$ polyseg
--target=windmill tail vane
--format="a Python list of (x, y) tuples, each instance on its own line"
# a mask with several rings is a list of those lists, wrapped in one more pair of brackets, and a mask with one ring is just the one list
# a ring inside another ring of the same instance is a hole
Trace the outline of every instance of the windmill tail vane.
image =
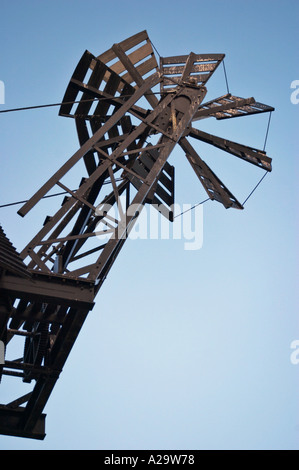
[[(240, 98), (229, 93), (209, 101), (205, 101), (208, 81), (224, 59), (224, 54), (197, 54), (192, 52), (186, 55), (156, 58), (152, 44), (145, 30), (119, 43), (97, 56), (88, 51), (84, 52), (75, 69), (67, 87), (58, 115), (74, 119), (79, 148), (36, 192), (19, 210), (18, 214), (23, 217), (54, 188), (58, 187), (67, 193), (54, 215), (48, 215), (32, 240), (18, 253), (2, 229), (0, 233), (1, 254), (0, 259), (0, 340), (5, 346), (5, 359), (0, 366), (0, 378), (17, 377), (24, 383), (32, 385), (32, 390), (0, 406), (0, 433), (36, 439), (45, 439), (45, 418), (44, 409), (85, 320), (95, 304), (95, 298), (108, 274), (144, 206), (150, 204), (170, 221), (174, 220), (175, 167), (167, 161), (176, 146), (182, 151), (210, 199), (218, 202), (226, 208), (244, 209), (242, 205), (195, 150), (194, 142), (204, 142), (270, 172), (272, 163), (265, 151), (246, 146), (202, 131), (195, 127), (201, 120), (211, 118), (221, 120), (274, 111), (272, 107), (256, 102), (254, 98)], [(24, 339), (22, 358), (9, 357), (10, 345), (19, 337)], [(77, 189), (72, 189), (72, 181), (79, 176)]]

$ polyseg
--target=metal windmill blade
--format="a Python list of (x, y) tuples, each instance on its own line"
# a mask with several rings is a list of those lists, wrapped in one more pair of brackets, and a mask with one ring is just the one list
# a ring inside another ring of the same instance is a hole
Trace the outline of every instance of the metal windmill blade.
[[(146, 30), (142, 31), (97, 56), (85, 50), (67, 87), (58, 115), (74, 119), (79, 141), (79, 148), (50, 178), (18, 212), (23, 217), (56, 185), (67, 193), (61, 207), (52, 215), (47, 216), (42, 227), (20, 253), (5, 251), (4, 259), (0, 258), (1, 273), (0, 286), (2, 304), (0, 338), (7, 346), (17, 336), (24, 336), (24, 356), (15, 360), (6, 360), (0, 371), (0, 376), (11, 375), (33, 384), (32, 391), (0, 407), (0, 433), (42, 439), (45, 435), (45, 421), (44, 408), (88, 313), (94, 306), (96, 296), (100, 288), (145, 205), (150, 203), (169, 220), (173, 221), (174, 187), (174, 167), (167, 161), (175, 146), (180, 146), (210, 198), (222, 203), (226, 207), (242, 209), (241, 205), (193, 148), (190, 139), (203, 141), (271, 172), (271, 160), (264, 152), (205, 133), (193, 127), (193, 123), (209, 117), (223, 119), (270, 111), (274, 109), (256, 102), (253, 98), (245, 99), (229, 95), (204, 103), (207, 82), (224, 58), (224, 54), (193, 54), (163, 58), (158, 63)], [(1, 231), (0, 241), (6, 248), (10, 242)], [(6, 268), (9, 262), (18, 268), (16, 272)], [(75, 177), (78, 181), (77, 188), (71, 187)]]

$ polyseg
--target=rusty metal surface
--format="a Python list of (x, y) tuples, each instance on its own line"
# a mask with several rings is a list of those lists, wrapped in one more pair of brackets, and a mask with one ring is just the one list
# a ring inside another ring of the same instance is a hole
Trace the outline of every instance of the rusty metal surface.
[[(7, 360), (0, 370), (2, 377), (10, 375), (32, 385), (32, 391), (0, 407), (0, 433), (42, 439), (45, 435), (45, 417), (43, 411), (76, 339), (101, 287), (144, 206), (150, 204), (157, 206), (162, 215), (173, 222), (173, 211), (175, 183), (175, 168), (167, 161), (174, 147), (180, 146), (209, 197), (227, 208), (243, 209), (242, 205), (196, 152), (189, 140), (202, 141), (271, 172), (271, 160), (264, 152), (202, 132), (193, 127), (194, 123), (210, 117), (222, 119), (272, 111), (271, 107), (256, 102), (254, 98), (241, 98), (228, 94), (205, 103), (208, 81), (223, 60), (225, 54), (194, 54), (161, 58), (159, 64), (146, 31), (142, 31), (97, 56), (86, 50), (80, 59), (67, 87), (58, 115), (74, 119), (79, 145), (78, 150), (56, 171), (18, 212), (23, 217), (54, 187), (58, 186), (68, 193), (62, 205), (52, 217), (46, 217), (44, 224), (17, 256), (0, 229), (0, 265), (6, 269), (0, 281), (1, 302), (0, 317), (0, 333), (7, 346), (17, 336), (24, 337), (24, 357), (15, 361)], [(83, 162), (85, 173), (76, 190), (69, 187), (65, 178)], [(26, 275), (31, 279), (21, 279), (13, 274)]]
[(218, 120), (227, 119), (237, 117), (245, 116), (255, 114), (274, 111), (273, 107), (255, 101), (253, 97), (246, 99), (234, 96), (230, 94), (227, 94), (223, 96), (205, 103), (201, 106), (194, 118), (193, 121), (203, 119), (209, 117), (214, 117)]
[(28, 271), (26, 266), (23, 262), (19, 255), (19, 254), (13, 245), (4, 232), (2, 227), (0, 225), (0, 278), (3, 271), (9, 271), (9, 272), (22, 277), (30, 277), (30, 273)]

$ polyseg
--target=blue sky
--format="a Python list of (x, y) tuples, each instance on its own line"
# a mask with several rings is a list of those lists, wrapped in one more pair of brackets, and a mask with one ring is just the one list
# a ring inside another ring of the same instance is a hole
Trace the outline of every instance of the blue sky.
[[(297, 243), (298, 106), (291, 102), (291, 82), (299, 79), (297, 37), (298, 1), (230, 1), (149, 2), (59, 1), (1, 0), (1, 31), (0, 79), (5, 83), (5, 102), (0, 109), (60, 102), (75, 67), (85, 49), (97, 55), (124, 39), (145, 29), (161, 56), (195, 53), (224, 53), (230, 93), (246, 98), (250, 97), (274, 107), (266, 148), (268, 155), (273, 158), (273, 169), (247, 202), (244, 211), (227, 210), (209, 200), (203, 207), (203, 245), (199, 251), (186, 251), (181, 240), (128, 240), (103, 286), (46, 407), (46, 439), (41, 442), (0, 435), (0, 449), (299, 449), (298, 378), (299, 365), (291, 362), (291, 342), (299, 339), (297, 305), (298, 254)], [(0, 114), (1, 204), (27, 199), (78, 149), (74, 122), (58, 116), (58, 108)], [(260, 170), (206, 145), (196, 147), (202, 157), (242, 203), (264, 173)], [(195, 127), (232, 140), (263, 149), (268, 120), (267, 114), (217, 122), (209, 120)], [(52, 199), (42, 202), (23, 219), (17, 215), (18, 205), (1, 209), (0, 218), (5, 231), (18, 250), (23, 248), (39, 228), (47, 214), (56, 210), (60, 203)], [(195, 204), (206, 197), (183, 154), (177, 148), (170, 157), (177, 174), (176, 203)], [(1, 384), (0, 403), (9, 402), (24, 392), (17, 379), (8, 377)], [(226, 93), (224, 74), (221, 66), (209, 82), (207, 100)]]

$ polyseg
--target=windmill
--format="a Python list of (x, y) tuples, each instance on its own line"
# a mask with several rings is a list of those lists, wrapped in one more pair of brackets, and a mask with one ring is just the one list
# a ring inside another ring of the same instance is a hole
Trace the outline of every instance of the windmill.
[[(24, 337), (24, 353), (22, 358), (7, 360), (0, 368), (0, 376), (15, 376), (32, 385), (32, 391), (0, 407), (0, 433), (39, 439), (45, 438), (45, 415), (43, 411), (75, 341), (88, 314), (95, 304), (95, 298), (143, 208), (151, 203), (168, 220), (173, 222), (174, 188), (175, 169), (167, 160), (175, 147), (180, 147), (210, 199), (218, 202), (226, 208), (243, 209), (242, 205), (197, 153), (192, 141), (202, 141), (270, 172), (271, 160), (264, 151), (233, 142), (204, 132), (193, 126), (202, 119), (213, 118), (220, 120), (273, 111), (272, 107), (256, 102), (254, 98), (242, 98), (228, 94), (205, 102), (208, 81), (224, 59), (224, 54), (190, 54), (182, 56), (160, 57), (158, 62), (146, 30), (142, 31), (97, 56), (85, 50), (69, 82), (58, 115), (74, 119), (79, 143), (78, 149), (17, 212), (23, 217), (54, 188), (59, 187), (67, 195), (54, 215), (46, 216), (43, 226), (21, 252), (17, 253), (1, 228), (0, 235), (2, 249), (0, 287), (1, 296), (0, 337), (7, 349), (16, 336)], [(79, 176), (75, 190), (72, 182)]]

